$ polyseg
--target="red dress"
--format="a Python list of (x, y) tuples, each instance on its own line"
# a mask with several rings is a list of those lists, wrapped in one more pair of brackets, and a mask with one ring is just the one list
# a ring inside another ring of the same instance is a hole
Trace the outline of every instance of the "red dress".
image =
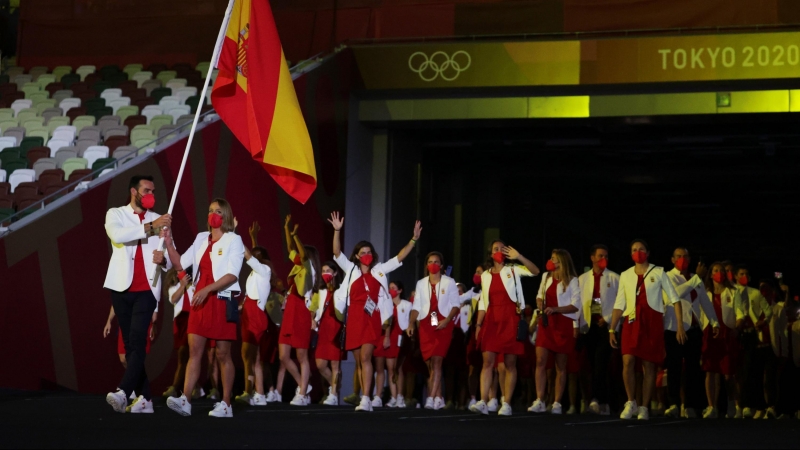
[[(552, 314), (548, 316), (548, 325), (544, 327), (544, 323), (540, 320), (536, 342), (536, 346), (544, 348), (556, 353), (560, 353), (569, 355), (574, 352), (575, 345), (574, 330), (573, 332), (574, 321), (562, 314)], [(549, 307), (558, 308), (557, 292), (559, 280), (553, 278), (551, 285), (548, 288), (545, 295), (545, 307)]]
[[(350, 290), (350, 304), (348, 308), (346, 335), (346, 351), (358, 349), (365, 344), (373, 344), (381, 334), (382, 325), (379, 308), (377, 306), (378, 296), (381, 286), (379, 282), (368, 272), (352, 283)], [(376, 306), (371, 316), (365, 311), (368, 295), (372, 298)]]
[(492, 279), (489, 291), (489, 302), (481, 331), (480, 341), (481, 351), (488, 352), (519, 355), (524, 355), (524, 344), (516, 340), (519, 317), (516, 311), (516, 303), (511, 300), (499, 273), (492, 273)]
[(183, 295), (182, 309), (173, 321), (173, 346), (175, 350), (188, 345), (188, 326), (189, 316), (191, 309), (190, 299), (187, 291), (185, 289)]
[(399, 336), (403, 333), (399, 325), (398, 320), (397, 305), (393, 305), (393, 313), (392, 326), (388, 331), (390, 344), (389, 348), (384, 349), (383, 343), (387, 330), (383, 330), (382, 334), (374, 343), (376, 347), (373, 354), (374, 357), (390, 358), (391, 359), (398, 358), (400, 350), (398, 343)]
[(311, 337), (311, 314), (306, 306), (304, 298), (299, 295), (295, 284), (290, 279), (290, 286), (289, 293), (286, 299), (286, 306), (284, 312), (279, 341), (279, 344), (284, 344), (289, 345), (293, 348), (308, 349), (310, 345)]
[(315, 358), (330, 361), (340, 361), (344, 359), (344, 355), (340, 348), (337, 338), (342, 327), (342, 323), (336, 318), (335, 309), (333, 303), (333, 291), (329, 290), (325, 303), (319, 324), (318, 341), (315, 353)]
[[(204, 303), (193, 308), (189, 316), (188, 333), (198, 335), (208, 339), (230, 341), (237, 341), (237, 322), (227, 322), (227, 307), (225, 301), (218, 298), (217, 292), (211, 292)], [(215, 282), (210, 254), (214, 242), (209, 235), (208, 247), (200, 261), (199, 268), (200, 276), (196, 288), (196, 292)]]
[(432, 324), (431, 319), (433, 314), (437, 314), (439, 322), (445, 321), (446, 316), (443, 317), (438, 307), (438, 301), (436, 289), (437, 285), (430, 285), (431, 294), (429, 315), (420, 321), (419, 333), (420, 337), (420, 347), (424, 361), (427, 361), (434, 356), (442, 357), (446, 357), (453, 335), (453, 325), (452, 321), (447, 324), (444, 329), (438, 330)]
[(663, 328), (663, 314), (651, 308), (648, 303), (642, 274), (638, 276), (637, 286), (641, 285), (640, 292), (636, 297), (635, 310), (635, 319), (632, 324), (625, 320), (623, 325), (621, 346), (623, 355), (632, 355), (643, 360), (659, 365), (663, 363), (665, 356), (665, 348)]
[(250, 298), (246, 297), (244, 301), (241, 318), (241, 332), (242, 342), (254, 345), (259, 345), (262, 337), (267, 329), (267, 325), (268, 319), (265, 311), (259, 308), (257, 301)]
[(278, 354), (278, 345), (279, 335), (281, 328), (273, 322), (271, 318), (267, 315), (267, 327), (261, 338), (259, 348), (262, 362), (271, 364), (275, 362)]
[[(738, 342), (732, 330), (720, 321), (720, 329), (717, 338), (713, 338), (713, 328), (709, 326), (705, 328), (704, 333), (702, 353), (702, 369), (707, 372), (729, 375), (734, 374), (738, 368)], [(722, 318), (721, 294), (713, 294), (713, 303), (715, 311), (718, 318)]]

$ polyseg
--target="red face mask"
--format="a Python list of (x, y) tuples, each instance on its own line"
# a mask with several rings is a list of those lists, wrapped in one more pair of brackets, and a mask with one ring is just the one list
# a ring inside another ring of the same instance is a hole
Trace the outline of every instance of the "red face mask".
[(441, 268), (442, 267), (438, 264), (434, 263), (431, 263), (427, 265), (428, 272), (431, 274), (438, 274)]
[(492, 254), (492, 259), (496, 262), (500, 264), (502, 264), (505, 260), (505, 255), (500, 251), (499, 251)]
[(547, 271), (553, 271), (556, 269), (555, 265), (552, 260), (547, 260), (546, 265), (545, 267)]
[(602, 270), (606, 269), (607, 267), (608, 262), (606, 258), (601, 258), (597, 263), (598, 267)]
[(734, 276), (732, 272), (727, 272), (727, 279), (732, 282), (734, 281)]
[(648, 261), (647, 260), (647, 253), (644, 251), (640, 250), (632, 254), (632, 258), (635, 263), (639, 264), (643, 264)]
[(329, 273), (323, 273), (322, 276), (323, 279), (326, 284), (331, 283), (331, 282), (334, 278), (334, 275)]
[(215, 229), (220, 228), (223, 224), (223, 220), (222, 216), (215, 213), (209, 213), (208, 218), (208, 224), (211, 228)]
[(723, 282), (725, 278), (725, 274), (722, 272), (717, 272), (712, 275), (712, 279), (717, 283), (721, 283)]
[(366, 254), (359, 257), (359, 261), (363, 264), (367, 266), (368, 266), (372, 263), (373, 259), (373, 258), (372, 254)]
[(480, 275), (476, 273), (476, 274), (473, 275), (473, 283), (476, 285), (480, 285), (481, 283), (481, 275)]
[(149, 210), (153, 208), (155, 205), (155, 198), (154, 194), (147, 194), (143, 196), (142, 196), (140, 201), (142, 208)]
[(747, 276), (742, 276), (737, 279), (738, 284), (745, 286), (748, 284), (748, 280)]
[(681, 257), (677, 259), (675, 263), (675, 267), (681, 272), (683, 272), (687, 270), (689, 265), (689, 261), (686, 257)]
[(389, 289), (389, 293), (392, 298), (396, 298), (398, 295), (398, 291), (395, 289)]

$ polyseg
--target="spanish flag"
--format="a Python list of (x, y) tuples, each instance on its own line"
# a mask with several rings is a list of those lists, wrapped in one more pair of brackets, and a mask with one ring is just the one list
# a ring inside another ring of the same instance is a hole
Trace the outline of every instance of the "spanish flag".
[(236, 137), (284, 190), (303, 204), (309, 199), (316, 187), (316, 175), (312, 145), (283, 52), (269, 2), (265, 0), (234, 0), (233, 6), (219, 58), (218, 66), (219, 72), (211, 94), (212, 103), (217, 112)]

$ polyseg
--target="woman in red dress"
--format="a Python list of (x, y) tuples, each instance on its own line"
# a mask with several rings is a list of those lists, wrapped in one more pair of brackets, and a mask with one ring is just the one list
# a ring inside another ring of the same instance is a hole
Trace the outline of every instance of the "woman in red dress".
[(230, 353), (232, 342), (237, 339), (237, 321), (228, 321), (227, 312), (234, 301), (233, 292), (241, 292), (238, 282), (244, 256), (244, 247), (241, 237), (235, 233), (234, 217), (229, 203), (223, 199), (215, 199), (209, 207), (208, 222), (208, 231), (199, 233), (191, 247), (182, 255), (177, 253), (168, 232), (166, 239), (166, 247), (174, 267), (179, 271), (194, 266), (196, 285), (191, 302), (192, 310), (189, 316), (188, 330), (190, 353), (184, 385), (183, 394), (180, 398), (168, 398), (167, 403), (171, 410), (185, 416), (191, 415), (191, 398), (186, 397), (186, 392), (191, 393), (199, 377), (201, 364), (207, 340), (212, 339), (216, 341), (216, 357), (220, 366), (223, 389), (223, 398), (208, 415), (214, 417), (232, 417), (231, 396), (235, 373), (235, 369)]
[[(520, 316), (525, 307), (525, 303), (521, 283), (521, 277), (537, 276), (540, 272), (537, 266), (510, 246), (506, 246), (503, 241), (496, 240), (488, 247), (491, 258), (487, 263), (488, 270), (484, 271), (481, 277), (481, 296), (476, 326), (476, 337), (483, 354), (483, 366), (481, 376), (481, 400), (469, 408), (473, 413), (488, 414), (489, 391), (492, 383), (497, 354), (503, 354), (503, 364), (505, 368), (505, 375), (501, 381), (505, 386), (501, 388), (504, 399), (510, 401), (513, 397), (514, 390), (517, 380), (516, 361), (518, 356), (524, 355), (524, 343), (517, 340), (517, 332)], [(512, 411), (510, 404), (504, 401), (497, 415), (511, 415)], [(507, 260), (519, 260), (522, 264), (506, 264)]]
[(329, 384), (328, 394), (323, 403), (324, 405), (335, 406), (339, 404), (338, 396), (341, 376), (340, 363), (344, 356), (337, 341), (337, 337), (342, 327), (342, 316), (338, 314), (333, 304), (333, 294), (340, 284), (342, 277), (337, 265), (330, 260), (321, 265), (322, 277), (326, 288), (319, 291), (318, 304), (315, 318), (312, 322), (312, 326), (318, 330), (318, 338), (315, 353), (316, 365), (321, 375)]
[[(310, 370), (308, 350), (310, 346), (312, 326), (312, 317), (316, 315), (316, 311), (310, 311), (312, 296), (322, 287), (320, 261), (316, 248), (309, 246), (304, 246), (297, 234), (299, 225), (295, 225), (294, 229), (290, 232), (291, 215), (286, 217), (284, 229), (289, 257), (294, 264), (288, 278), (289, 289), (286, 302), (279, 340), (279, 354), (280, 360), (286, 370), (294, 379), (298, 386), (296, 393), (290, 404), (296, 406), (307, 406), (310, 402), (308, 395), (311, 389), (309, 384)], [(300, 364), (300, 371), (291, 357), (292, 349), (296, 352), (297, 359)]]
[(706, 289), (712, 296), (712, 302), (718, 319), (721, 324), (717, 331), (708, 325), (708, 319), (703, 314), (704, 335), (702, 353), (702, 367), (706, 374), (706, 390), (708, 406), (703, 413), (703, 418), (718, 418), (717, 404), (719, 395), (720, 375), (724, 378), (728, 395), (728, 417), (733, 418), (736, 413), (736, 403), (734, 399), (736, 390), (736, 384), (735, 375), (738, 368), (739, 345), (737, 337), (737, 328), (742, 325), (745, 316), (740, 293), (727, 278), (724, 266), (718, 262), (714, 262), (710, 267), (705, 281)]
[[(623, 379), (628, 399), (620, 417), (624, 419), (631, 419), (635, 416), (640, 420), (649, 420), (649, 406), (655, 390), (655, 384), (658, 367), (662, 364), (665, 358), (665, 343), (663, 333), (663, 321), (665, 297), (674, 307), (677, 318), (682, 316), (680, 298), (663, 268), (648, 263), (649, 248), (645, 241), (638, 239), (631, 243), (631, 253), (635, 266), (622, 273), (609, 331), (611, 348), (619, 348), (615, 334), (621, 318), (625, 317), (622, 333)], [(641, 361), (644, 372), (642, 391), (643, 406), (639, 407), (635, 401), (636, 381), (635, 368), (637, 360)], [(677, 340), (682, 345), (687, 339), (682, 320), (678, 321)]]
[(542, 280), (537, 298), (537, 306), (547, 319), (546, 323), (542, 319), (538, 330), (536, 342), (536, 382), (537, 398), (528, 411), (541, 413), (546, 411), (545, 398), (547, 377), (546, 368), (550, 352), (555, 354), (555, 365), (556, 373), (554, 399), (551, 414), (562, 414), (561, 400), (566, 386), (568, 357), (575, 351), (574, 327), (581, 307), (580, 292), (577, 275), (570, 254), (564, 249), (554, 249), (547, 263), (547, 272)]
[(372, 244), (366, 241), (357, 243), (349, 259), (341, 251), (340, 233), (344, 219), (335, 211), (329, 220), (334, 229), (333, 244), (334, 260), (344, 274), (343, 285), (334, 293), (336, 309), (346, 316), (345, 329), (345, 350), (352, 350), (356, 359), (361, 360), (361, 380), (362, 398), (355, 411), (372, 411), (372, 404), (369, 395), (372, 391), (373, 370), (372, 359), (375, 343), (381, 336), (382, 328), (388, 328), (388, 324), (393, 312), (393, 304), (389, 294), (387, 274), (402, 266), (402, 262), (411, 252), (420, 236), (422, 228), (420, 222), (416, 221), (413, 237), (397, 256), (384, 263), (377, 263), (378, 256)]
[(419, 335), (421, 352), (429, 370), (428, 396), (424, 405), (425, 409), (441, 410), (445, 405), (442, 395), (442, 364), (450, 346), (453, 334), (453, 319), (459, 312), (459, 297), (458, 290), (455, 280), (441, 273), (444, 258), (440, 252), (432, 252), (427, 255), (425, 272), (428, 276), (418, 281), (407, 333), (409, 337), (413, 336), (419, 319)]
[(385, 405), (390, 408), (404, 407), (404, 400), (402, 395), (398, 393), (398, 386), (403, 386), (404, 378), (402, 370), (398, 370), (398, 359), (400, 355), (402, 344), (402, 334), (409, 328), (409, 316), (413, 304), (400, 298), (405, 289), (401, 281), (389, 282), (389, 291), (393, 304), (393, 312), (389, 329), (384, 329), (379, 341), (375, 343), (376, 347), (373, 354), (375, 361), (376, 372), (375, 395), (372, 401), (372, 407), (382, 407), (381, 391), (388, 374), (388, 383), (391, 395), (390, 401)]

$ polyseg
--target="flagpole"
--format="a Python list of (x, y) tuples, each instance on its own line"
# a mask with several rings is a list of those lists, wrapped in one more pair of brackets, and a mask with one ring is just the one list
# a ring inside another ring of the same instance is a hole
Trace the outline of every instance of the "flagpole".
[[(212, 57), (200, 96), (200, 100), (197, 105), (187, 142), (172, 195), (167, 214), (171, 215), (174, 208), (190, 150), (196, 129), (202, 109), (206, 101), (206, 95), (212, 74), (217, 65), (235, 0), (229, 0), (229, 2), (220, 28)], [(157, 270), (153, 280), (153, 286), (156, 286), (160, 277), (161, 271)], [(160, 238), (158, 247), (162, 252), (164, 249), (164, 237)]]

